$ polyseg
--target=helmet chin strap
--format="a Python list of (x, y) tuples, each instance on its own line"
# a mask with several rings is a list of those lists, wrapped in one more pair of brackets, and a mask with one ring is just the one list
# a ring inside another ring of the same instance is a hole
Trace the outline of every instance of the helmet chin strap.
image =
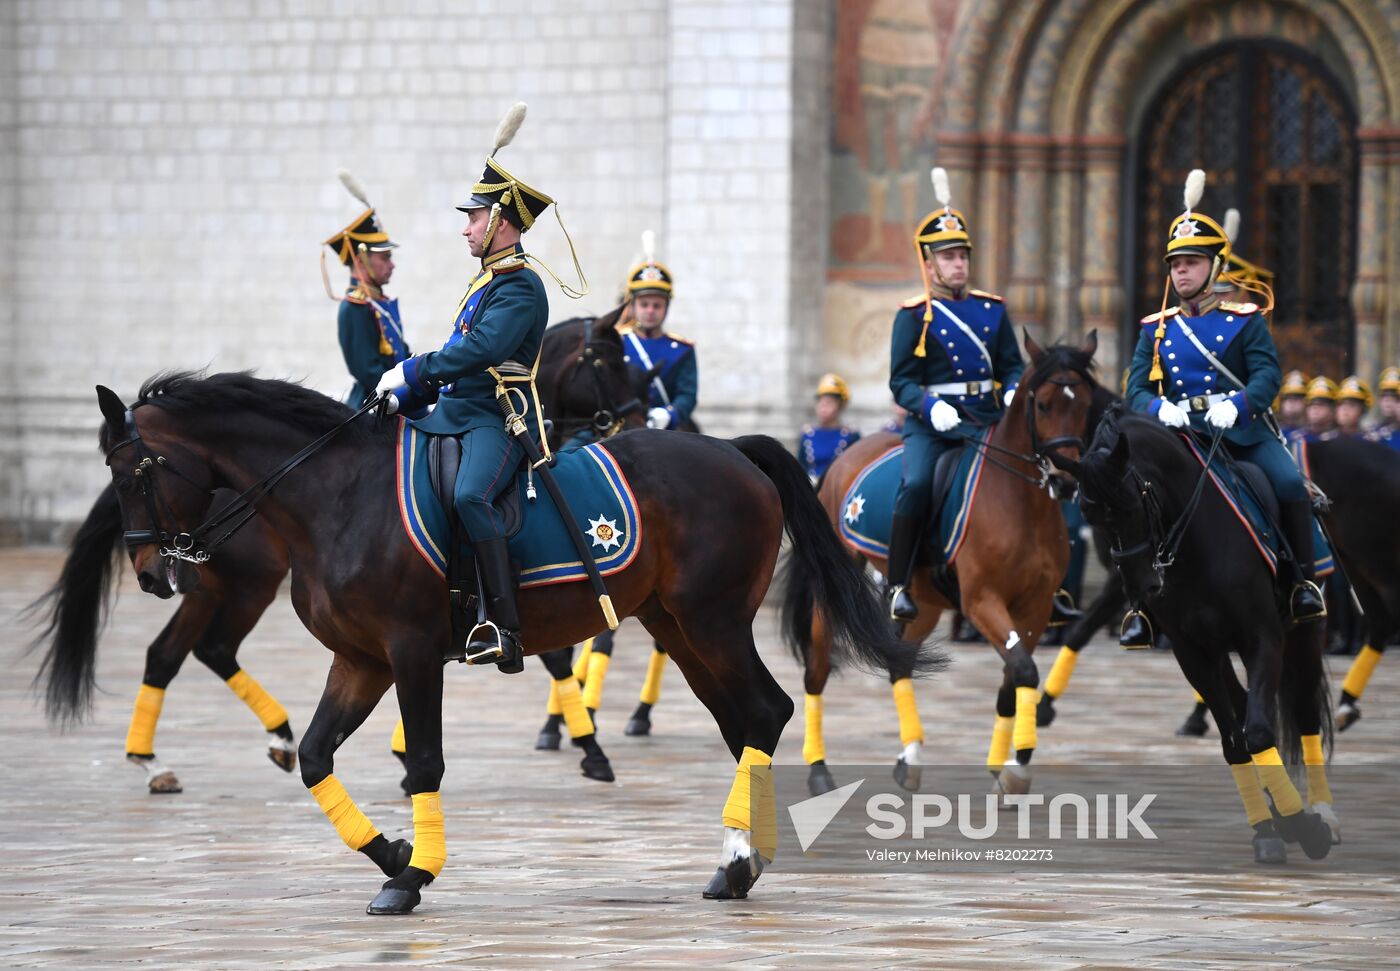
[(483, 237), (482, 246), (482, 258), (491, 254), (490, 246), (500, 222), (501, 216), (501, 204), (493, 203), (490, 213), (487, 229)]

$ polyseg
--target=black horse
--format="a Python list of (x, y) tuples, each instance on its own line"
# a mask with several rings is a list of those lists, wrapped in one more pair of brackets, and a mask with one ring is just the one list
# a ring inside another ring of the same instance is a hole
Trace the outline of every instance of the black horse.
[[(1269, 864), (1286, 860), (1284, 842), (1299, 842), (1310, 858), (1326, 857), (1338, 830), (1325, 775), (1325, 751), (1330, 747), (1332, 726), (1323, 666), (1323, 624), (1314, 621), (1289, 628), (1282, 614), (1274, 577), (1224, 499), (1204, 479), (1202, 468), (1177, 435), (1155, 420), (1114, 410), (1102, 420), (1089, 452), (1079, 461), (1055, 458), (1080, 481), (1080, 503), (1087, 521), (1106, 530), (1113, 537), (1112, 557), (1121, 572), (1126, 592), (1133, 604), (1148, 605), (1169, 636), (1183, 674), (1204, 699), (1221, 730), (1222, 746), (1254, 830), (1255, 859)], [(1308, 812), (1284, 765), (1297, 764), (1300, 750), (1308, 771)], [(1248, 690), (1240, 685), (1229, 662), (1232, 650), (1240, 655), (1248, 674)], [(1212, 461), (1224, 462), (1220, 453), (1211, 451)], [(1274, 802), (1271, 812), (1264, 791)]]
[[(296, 768), (295, 738), (285, 709), (237, 661), (238, 648), (270, 605), (290, 568), (286, 544), (261, 518), (254, 518), (221, 549), (219, 556), (202, 569), (200, 584), (184, 592), (175, 614), (147, 649), (142, 682), (127, 742), (127, 759), (145, 770), (149, 791), (161, 794), (183, 791), (178, 776), (155, 756), (154, 740), (162, 697), (191, 654), (228, 684), (264, 723), (270, 760), (289, 773)], [(36, 684), (43, 684), (49, 719), (65, 723), (82, 717), (90, 708), (98, 637), (122, 547), (121, 511), (114, 485), (106, 486), (72, 540), (60, 577), (28, 610), (45, 618), (35, 645), (45, 649)], [(545, 330), (538, 381), (544, 413), (552, 419), (550, 442), (556, 448), (581, 428), (591, 428), (600, 436), (644, 424), (647, 375), (639, 375), (625, 363), (622, 340), (615, 328), (621, 307), (601, 317), (567, 319)], [(611, 782), (613, 773), (581, 706), (570, 721), (577, 745), (585, 751), (580, 767), (587, 777)], [(567, 648), (540, 658), (555, 680), (569, 669), (570, 652)], [(404, 749), (401, 724), (390, 747), (401, 760)], [(214, 506), (222, 507), (237, 495), (229, 490), (215, 493)]]

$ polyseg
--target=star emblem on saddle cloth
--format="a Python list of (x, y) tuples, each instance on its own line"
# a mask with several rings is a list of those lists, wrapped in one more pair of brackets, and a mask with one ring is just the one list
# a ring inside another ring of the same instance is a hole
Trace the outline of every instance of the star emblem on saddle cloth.
[(1194, 220), (1188, 219), (1184, 219), (1177, 227), (1174, 234), (1176, 238), (1182, 238), (1200, 235), (1199, 226)]
[(585, 532), (592, 538), (594, 545), (601, 546), (605, 553), (613, 547), (620, 547), (623, 533), (618, 529), (615, 521), (601, 517), (589, 520), (590, 528)]
[(858, 494), (852, 498), (848, 504), (844, 513), (844, 519), (848, 524), (852, 524), (859, 520), (863, 514), (865, 502), (864, 496)]

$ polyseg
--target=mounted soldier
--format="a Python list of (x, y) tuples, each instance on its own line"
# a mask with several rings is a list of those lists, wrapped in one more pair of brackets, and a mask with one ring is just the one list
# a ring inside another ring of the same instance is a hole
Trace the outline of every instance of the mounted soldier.
[(1278, 401), (1278, 416), (1281, 432), (1290, 440), (1300, 432), (1305, 423), (1306, 398), (1309, 380), (1303, 371), (1294, 369), (1285, 375), (1280, 389)]
[(827, 373), (819, 380), (815, 396), (816, 424), (805, 425), (799, 439), (797, 455), (815, 485), (831, 463), (849, 446), (860, 439), (859, 431), (841, 422), (842, 412), (851, 397), (847, 383), (837, 374)]
[(1368, 435), (1369, 429), (1363, 425), (1363, 420), (1374, 404), (1373, 394), (1366, 382), (1357, 375), (1350, 375), (1341, 382), (1338, 393), (1336, 418), (1339, 437), (1364, 437)]
[(695, 347), (692, 341), (663, 329), (673, 295), (673, 275), (667, 267), (655, 258), (655, 233), (649, 230), (642, 233), (643, 259), (629, 270), (626, 291), (628, 322), (619, 326), (628, 363), (643, 372), (660, 365), (660, 371), (651, 382), (647, 427), (662, 429), (695, 430), (691, 416), (697, 404), (698, 374)]
[(961, 444), (967, 432), (999, 421), (1025, 368), (1003, 297), (969, 287), (972, 247), (968, 223), (962, 212), (951, 207), (948, 178), (944, 168), (932, 169), (935, 196), (940, 207), (923, 218), (913, 239), (925, 291), (902, 305), (892, 325), (890, 387), (896, 402), (908, 412), (903, 428), (903, 480), (895, 503), (889, 552), (888, 595), (892, 620), (906, 622), (917, 617), (918, 608), (907, 590), (931, 509), (934, 472), (938, 457)]
[(1336, 406), (1339, 387), (1331, 378), (1319, 375), (1311, 380), (1308, 384), (1305, 396), (1305, 422), (1303, 428), (1294, 433), (1294, 437), (1311, 442), (1331, 440), (1336, 437)]
[(395, 268), (391, 253), (397, 246), (383, 229), (362, 185), (348, 171), (342, 170), (337, 174), (348, 192), (367, 209), (324, 243), (350, 271), (350, 281), (343, 297), (337, 298), (331, 289), (323, 250), (321, 264), (323, 281), (328, 297), (339, 302), (338, 338), (347, 368), (355, 382), (347, 398), (347, 404), (358, 409), (375, 389), (382, 375), (412, 355), (405, 338), (397, 300), (388, 298), (383, 291)]
[[(503, 426), (498, 388), (507, 387), (516, 410), (528, 420), (533, 436), (544, 442), (543, 424), (533, 383), (549, 309), (543, 282), (531, 264), (544, 265), (524, 251), (520, 238), (555, 200), (510, 174), (494, 157), (512, 139), (524, 118), (525, 104), (516, 104), (501, 122), (481, 179), (472, 186), (470, 199), (455, 208), (469, 216), (463, 234), (481, 265), (460, 302), (450, 337), (440, 350), (412, 357), (387, 372), (378, 382), (378, 391), (396, 396), (402, 408), (436, 399), (434, 413), (413, 423), (423, 432), (460, 438), (462, 453), (453, 502), (474, 551), (487, 621), (473, 628), (462, 655), (447, 647), (443, 659), (495, 664), (509, 674), (523, 669), (515, 585), (503, 522), (493, 507), (495, 498), (516, 482), (515, 473), (525, 453)], [(579, 296), (587, 291), (580, 272), (580, 290), (574, 290), (555, 279), (568, 296)]]
[[(1169, 273), (1161, 311), (1145, 318), (1128, 377), (1127, 400), (1132, 409), (1155, 417), (1168, 427), (1223, 435), (1223, 447), (1236, 458), (1260, 466), (1279, 499), (1281, 527), (1292, 556), (1280, 562), (1280, 573), (1290, 569), (1289, 615), (1296, 623), (1325, 615), (1325, 606), (1314, 576), (1311, 504), (1299, 470), (1271, 424), (1270, 408), (1283, 382), (1277, 351), (1265, 317), (1257, 304), (1222, 301), (1212, 286), (1228, 262), (1230, 243), (1222, 226), (1195, 208), (1204, 191), (1205, 173), (1197, 168), (1187, 177), (1184, 211), (1171, 222), (1164, 256)], [(1178, 306), (1164, 306), (1171, 290), (1178, 296)]]

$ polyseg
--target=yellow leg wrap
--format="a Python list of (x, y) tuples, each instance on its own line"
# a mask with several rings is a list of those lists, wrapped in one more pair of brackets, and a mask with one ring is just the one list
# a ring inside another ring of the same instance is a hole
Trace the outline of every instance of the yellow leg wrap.
[(436, 792), (419, 793), (412, 795), (414, 827), (413, 851), (409, 865), (426, 871), (435, 877), (439, 875), (446, 861), (445, 828), (440, 793)]
[(400, 754), (406, 754), (406, 742), (403, 719), (399, 718), (391, 736), (391, 751)]
[(559, 697), (557, 685), (555, 682), (551, 681), (547, 705), (547, 714), (551, 716), (557, 716), (562, 715), (562, 709)]
[(1325, 803), (1332, 804), (1333, 800), (1326, 774), (1325, 759), (1321, 735), (1306, 735), (1301, 738), (1308, 783), (1308, 802), (1312, 804)]
[(1252, 755), (1253, 764), (1257, 767), (1261, 783), (1273, 798), (1274, 805), (1282, 815), (1291, 815), (1303, 809), (1302, 799), (1282, 762), (1281, 757), (1276, 748), (1271, 747), (1263, 752)]
[(1015, 692), (1016, 702), (1016, 713), (1014, 719), (1014, 731), (1013, 736), (1014, 750), (1019, 751), (1036, 748), (1037, 740), (1036, 711), (1039, 698), (1037, 689), (1030, 687), (1017, 687)]
[(589, 637), (581, 646), (579, 656), (575, 661), (573, 668), (573, 676), (580, 685), (586, 681), (590, 656), (591, 657), (594, 639)]
[(1231, 764), (1230, 769), (1244, 806), (1248, 823), (1252, 826), (1272, 817), (1259, 780), (1258, 773), (1253, 763), (1245, 764)]
[(1382, 652), (1369, 645), (1365, 645), (1354, 660), (1343, 682), (1342, 689), (1354, 698), (1358, 699), (1362, 696), (1373, 673), (1382, 656)]
[(241, 669), (226, 681), (227, 685), (254, 713), (261, 721), (265, 729), (270, 731), (288, 723), (288, 714), (284, 707), (244, 670)]
[(603, 688), (610, 661), (610, 656), (595, 652), (590, 655), (587, 671), (587, 676), (583, 692), (583, 703), (588, 709), (598, 710), (601, 706), (601, 700)]
[(1196, 704), (1205, 704), (1205, 700), (1201, 694), (1193, 689), (1193, 694), (1194, 700)]
[(822, 729), (823, 699), (821, 695), (805, 694), (805, 710), (806, 718), (803, 751), (804, 760), (809, 764), (825, 760), (824, 739)]
[(644, 704), (654, 705), (659, 701), (662, 676), (668, 660), (668, 655), (653, 649), (644, 683), (640, 693), (639, 700)]
[(154, 755), (153, 744), (156, 727), (162, 709), (165, 690), (142, 683), (138, 691), (126, 741), (126, 753), (138, 755)]
[(899, 720), (901, 743), (906, 746), (913, 742), (924, 742), (924, 734), (917, 708), (912, 678), (901, 678), (892, 684), (894, 701)]
[(584, 705), (578, 681), (569, 676), (555, 682), (561, 708), (567, 729), (573, 738), (580, 738), (594, 733), (593, 725)]
[(332, 773), (309, 790), (346, 844), (353, 850), (358, 851), (380, 833), (354, 802), (338, 779)]
[(1058, 699), (1067, 687), (1078, 658), (1078, 653), (1067, 646), (1062, 646), (1044, 684), (1044, 694), (1053, 699)]
[(1010, 754), (1014, 721), (1013, 717), (996, 716), (990, 747), (987, 758), (987, 766), (995, 771), (999, 771), (1007, 760)]
[[(741, 755), (734, 781), (724, 807), (722, 818), (724, 826), (751, 831), (752, 846), (770, 860), (774, 857), (776, 846), (776, 816), (771, 769), (772, 756), (746, 745)], [(757, 813), (757, 819), (753, 819), (753, 812)]]

